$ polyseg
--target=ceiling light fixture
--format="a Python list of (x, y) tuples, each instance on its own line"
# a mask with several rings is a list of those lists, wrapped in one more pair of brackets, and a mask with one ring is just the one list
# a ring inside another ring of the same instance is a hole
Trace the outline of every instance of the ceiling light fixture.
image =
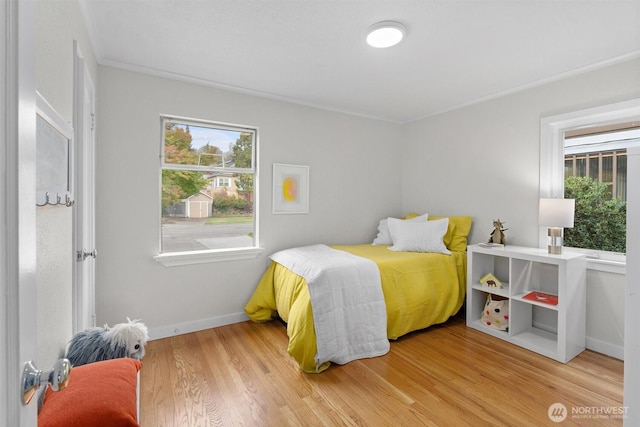
[(368, 28), (366, 40), (368, 44), (373, 47), (380, 48), (384, 48), (393, 46), (399, 43), (404, 37), (406, 33), (406, 29), (405, 26), (398, 22), (392, 21), (381, 21)]

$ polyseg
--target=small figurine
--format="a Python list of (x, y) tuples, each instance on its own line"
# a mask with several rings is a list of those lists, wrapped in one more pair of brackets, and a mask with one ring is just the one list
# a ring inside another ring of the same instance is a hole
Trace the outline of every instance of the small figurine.
[(499, 244), (505, 245), (506, 241), (504, 233), (507, 229), (503, 228), (504, 223), (498, 219), (493, 221), (493, 225), (494, 229), (491, 233), (488, 243)]

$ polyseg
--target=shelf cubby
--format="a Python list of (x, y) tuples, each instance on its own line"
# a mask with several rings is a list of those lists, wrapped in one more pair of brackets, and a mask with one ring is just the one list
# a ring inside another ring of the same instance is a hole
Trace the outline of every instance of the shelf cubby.
[[(585, 349), (586, 289), (586, 258), (583, 254), (570, 253), (551, 255), (544, 249), (509, 246), (498, 249), (473, 245), (468, 247), (468, 274), (466, 314), (468, 326), (564, 363), (570, 360)], [(494, 330), (484, 325), (480, 320), (488, 294), (509, 299), (509, 331)], [(537, 300), (524, 299), (532, 290), (557, 296), (558, 301), (556, 305)], [(480, 279), (490, 272), (504, 284), (501, 288), (481, 284)]]

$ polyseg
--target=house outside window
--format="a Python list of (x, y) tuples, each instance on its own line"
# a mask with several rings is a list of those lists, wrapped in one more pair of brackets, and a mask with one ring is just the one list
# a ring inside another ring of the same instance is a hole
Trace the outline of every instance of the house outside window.
[(216, 188), (229, 188), (230, 186), (230, 179), (226, 177), (218, 177), (216, 181)]
[(156, 259), (164, 263), (168, 256), (198, 253), (199, 262), (206, 262), (207, 253), (219, 254), (223, 252), (240, 253), (244, 250), (258, 248), (256, 212), (257, 175), (256, 171), (257, 129), (249, 126), (233, 125), (188, 118), (161, 115), (161, 145), (160, 155), (161, 207), (160, 255)]

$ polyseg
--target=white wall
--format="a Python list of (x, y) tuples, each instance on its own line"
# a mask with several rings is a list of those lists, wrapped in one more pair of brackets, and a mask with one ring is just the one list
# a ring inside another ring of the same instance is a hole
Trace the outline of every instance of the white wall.
[[(97, 236), (96, 283), (98, 324), (123, 322), (127, 316), (141, 319), (149, 326), (152, 337), (214, 326), (244, 319), (243, 309), (267, 265), (267, 256), (281, 248), (316, 243), (339, 244), (372, 242), (380, 218), (401, 213), (401, 164), (402, 128), (398, 125), (295, 105), (101, 66), (98, 73), (97, 164)], [(159, 116), (163, 113), (259, 127), (260, 243), (266, 250), (258, 259), (165, 268), (151, 259), (158, 252), (160, 223), (159, 161), (160, 131)], [(306, 215), (273, 215), (271, 205), (272, 163), (310, 165), (310, 213)]]
[[(488, 239), (493, 217), (506, 221), (508, 243), (536, 246), (538, 237), (537, 214), (539, 171), (539, 133), (541, 117), (629, 99), (640, 96), (640, 60), (635, 60), (400, 126), (104, 67), (99, 67), (98, 102), (98, 185), (97, 244), (100, 255), (97, 261), (97, 297), (98, 323), (117, 323), (128, 317), (143, 319), (155, 333), (163, 336), (243, 320), (242, 309), (267, 263), (266, 256), (281, 248), (312, 243), (362, 243), (374, 237), (378, 218), (414, 211), (436, 214), (470, 214), (476, 220), (469, 241), (475, 243)], [(162, 267), (150, 259), (157, 252), (159, 236), (157, 159), (160, 112), (260, 127), (261, 237), (266, 252), (256, 260), (178, 267)], [(588, 298), (587, 336), (589, 348), (622, 358), (624, 326), (624, 275), (589, 271), (587, 288)], [(309, 215), (271, 215), (271, 164), (275, 162), (311, 165), (311, 211)], [(610, 313), (604, 320), (601, 312)]]
[[(41, 369), (50, 369), (58, 358), (63, 354), (65, 344), (72, 336), (72, 277), (74, 261), (72, 239), (72, 208), (61, 206), (38, 207), (36, 213), (37, 229), (38, 341), (38, 357), (37, 366)], [(55, 1), (39, 0), (36, 5), (36, 30), (35, 39), (36, 51), (35, 66), (36, 88), (63, 118), (71, 124), (73, 116), (73, 70), (74, 58), (73, 41), (77, 40), (82, 50), (89, 68), (95, 78), (96, 64), (81, 14), (75, 1)]]
[[(488, 240), (493, 218), (505, 220), (507, 243), (528, 246), (537, 246), (539, 229), (537, 223), (539, 181), (540, 119), (545, 117), (640, 97), (640, 60), (635, 60), (567, 78), (559, 81), (421, 120), (407, 125), (403, 161), (402, 201), (403, 211), (415, 210), (438, 214), (468, 214), (473, 216), (475, 221), (470, 238), (470, 244)], [(587, 278), (587, 303), (589, 308), (599, 306), (601, 311), (589, 310), (587, 318), (587, 331), (588, 343), (591, 347), (602, 344), (622, 357), (624, 313), (624, 275), (590, 271)], [(611, 317), (603, 319), (600, 312), (607, 312)]]

